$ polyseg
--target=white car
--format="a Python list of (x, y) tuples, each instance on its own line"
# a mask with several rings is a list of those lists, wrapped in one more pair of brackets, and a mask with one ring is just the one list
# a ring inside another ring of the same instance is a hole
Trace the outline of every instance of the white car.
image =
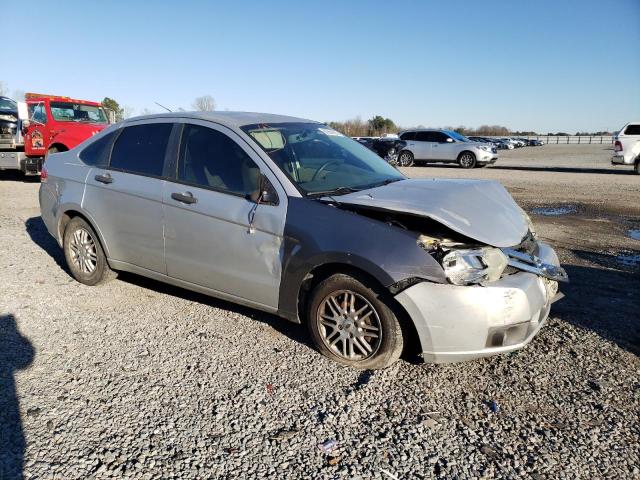
[(630, 122), (623, 127), (615, 138), (614, 147), (615, 154), (610, 158), (613, 165), (633, 165), (636, 174), (640, 174), (640, 122)]

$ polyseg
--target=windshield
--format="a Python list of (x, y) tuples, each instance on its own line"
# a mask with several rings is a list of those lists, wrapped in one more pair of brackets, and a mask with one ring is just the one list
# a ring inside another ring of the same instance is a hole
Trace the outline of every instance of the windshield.
[(297, 186), (305, 195), (337, 195), (373, 187), (400, 180), (405, 178), (401, 173), (370, 150), (354, 140), (322, 124), (308, 123), (279, 123), (271, 125), (262, 124), (248, 125), (241, 127)]
[(454, 131), (445, 131), (445, 133), (454, 139), (454, 140), (462, 142), (468, 142), (472, 141), (468, 138)]
[(50, 106), (52, 115), (55, 120), (60, 121), (88, 122), (97, 123), (107, 123), (107, 119), (104, 111), (102, 108), (95, 106), (69, 102), (51, 102)]
[(17, 103), (12, 100), (8, 98), (0, 98), (0, 110), (5, 110), (16, 111), (17, 109)]

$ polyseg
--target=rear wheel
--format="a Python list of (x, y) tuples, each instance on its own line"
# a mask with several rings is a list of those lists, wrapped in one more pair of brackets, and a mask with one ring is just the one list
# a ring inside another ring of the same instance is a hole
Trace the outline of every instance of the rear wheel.
[(475, 155), (471, 152), (465, 151), (460, 154), (458, 158), (458, 162), (461, 167), (466, 169), (470, 169), (476, 167), (476, 159)]
[(414, 163), (414, 157), (412, 153), (406, 150), (403, 150), (398, 157), (397, 161), (399, 166), (404, 167), (409, 167), (413, 165)]
[(329, 358), (341, 364), (363, 369), (378, 369), (388, 367), (401, 356), (403, 345), (403, 335), (398, 319), (379, 293), (366, 285), (366, 280), (360, 280), (346, 274), (336, 274), (323, 281), (313, 290), (307, 313), (307, 322), (312, 338), (319, 351)]
[(89, 285), (97, 285), (105, 282), (117, 276), (110, 268), (103, 250), (96, 234), (92, 227), (82, 217), (75, 217), (69, 221), (65, 229), (63, 237), (63, 246), (66, 262), (73, 277), (80, 282)]

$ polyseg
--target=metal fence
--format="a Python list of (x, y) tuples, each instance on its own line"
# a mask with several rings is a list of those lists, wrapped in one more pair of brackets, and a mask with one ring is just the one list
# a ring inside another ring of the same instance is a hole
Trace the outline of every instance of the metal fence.
[[(614, 139), (612, 135), (590, 136), (575, 136), (569, 135), (565, 136), (547, 135), (538, 135), (536, 136), (522, 136), (517, 138), (521, 138), (541, 140), (547, 144), (609, 144), (613, 143)], [(510, 137), (515, 138), (517, 137)]]

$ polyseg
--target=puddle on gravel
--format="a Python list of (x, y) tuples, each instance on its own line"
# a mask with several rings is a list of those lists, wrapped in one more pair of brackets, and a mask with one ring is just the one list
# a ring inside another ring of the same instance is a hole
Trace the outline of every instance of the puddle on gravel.
[(631, 229), (630, 231), (629, 229), (627, 235), (631, 238), (635, 240), (639, 240), (640, 242), (640, 229)]
[(615, 256), (618, 263), (626, 267), (640, 267), (640, 253), (621, 253)]
[(571, 205), (563, 205), (565, 206), (547, 207), (537, 207), (532, 209), (531, 211), (533, 214), (547, 216), (559, 216), (568, 214), (573, 213), (577, 210), (575, 206)]

